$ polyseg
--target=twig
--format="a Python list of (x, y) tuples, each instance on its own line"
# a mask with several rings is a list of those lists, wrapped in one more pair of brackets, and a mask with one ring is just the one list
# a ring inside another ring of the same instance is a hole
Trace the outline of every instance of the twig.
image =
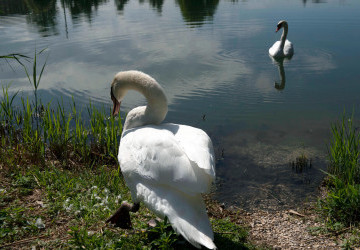
[(301, 217), (305, 217), (305, 215), (299, 213), (293, 210), (291, 210), (287, 211), (291, 214), (293, 214)]

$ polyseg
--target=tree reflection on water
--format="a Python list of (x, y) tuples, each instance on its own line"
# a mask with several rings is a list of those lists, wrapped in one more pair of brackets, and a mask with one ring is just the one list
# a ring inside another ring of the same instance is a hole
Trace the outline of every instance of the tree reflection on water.
[[(43, 36), (59, 35), (58, 29), (59, 23), (57, 16), (62, 15), (64, 16), (65, 25), (67, 25), (66, 14), (65, 10), (67, 10), (73, 23), (77, 23), (84, 20), (90, 23), (101, 5), (108, 4), (110, 0), (84, 0), (80, 1), (76, 0), (0, 0), (0, 15), (6, 16), (9, 15), (26, 15), (26, 19), (27, 23), (35, 25), (39, 33)], [(185, 23), (191, 26), (197, 26), (201, 25), (207, 21), (212, 20), (220, 0), (191, 1), (193, 0), (176, 0), (175, 4), (178, 6)], [(163, 8), (164, 0), (139, 0), (140, 4), (148, 3), (151, 9), (161, 14)], [(119, 15), (123, 15), (127, 4), (129, 3), (129, 0), (114, 0), (114, 3)]]

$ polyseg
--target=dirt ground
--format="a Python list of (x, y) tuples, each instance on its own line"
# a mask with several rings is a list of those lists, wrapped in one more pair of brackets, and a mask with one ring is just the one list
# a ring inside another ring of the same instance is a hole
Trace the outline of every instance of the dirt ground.
[[(249, 213), (246, 217), (250, 225), (250, 239), (256, 244), (269, 246), (275, 249), (341, 249), (340, 245), (342, 242), (333, 234), (316, 234), (316, 229), (324, 226), (323, 224), (317, 221), (317, 216), (311, 213), (306, 212), (303, 214), (293, 210), (287, 210), (289, 211), (268, 212), (264, 211), (260, 211)], [(315, 230), (315, 234), (311, 234), (311, 228)]]
[[(210, 216), (221, 217), (228, 217), (234, 222), (241, 224), (249, 229), (249, 240), (256, 245), (272, 249), (343, 249), (344, 240), (350, 237), (351, 228), (346, 228), (336, 231), (329, 231), (321, 220), (316, 212), (314, 203), (308, 203), (297, 209), (292, 209), (272, 211), (257, 210), (245, 211), (240, 208), (233, 206), (227, 208), (222, 204), (217, 204), (207, 201), (208, 211)], [(359, 248), (350, 248), (354, 250)]]

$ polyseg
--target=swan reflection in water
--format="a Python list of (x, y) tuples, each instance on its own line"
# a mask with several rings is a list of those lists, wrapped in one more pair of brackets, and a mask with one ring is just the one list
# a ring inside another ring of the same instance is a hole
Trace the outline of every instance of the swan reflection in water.
[(284, 58), (280, 58), (275, 60), (276, 59), (272, 58), (273, 59), (273, 63), (278, 66), (278, 68), (280, 79), (280, 83), (276, 81), (274, 83), (275, 88), (278, 90), (283, 90), (285, 87), (286, 80), (284, 67), (283, 62), (284, 64)]
[(284, 89), (285, 87), (286, 80), (285, 73), (284, 65), (284, 61), (288, 61), (291, 60), (292, 57), (275, 58), (271, 57), (273, 64), (278, 66), (278, 69), (280, 78), (280, 82), (275, 81), (274, 83), (274, 87), (278, 90), (280, 91)]

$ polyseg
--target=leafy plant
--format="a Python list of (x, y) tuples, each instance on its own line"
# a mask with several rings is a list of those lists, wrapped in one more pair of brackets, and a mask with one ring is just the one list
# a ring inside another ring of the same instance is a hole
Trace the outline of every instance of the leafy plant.
[(347, 225), (360, 222), (360, 184), (353, 185), (349, 184), (338, 188), (330, 190), (327, 197), (319, 202), (320, 207), (324, 215), (328, 218), (328, 222), (341, 222)]
[(16, 240), (28, 233), (34, 232), (38, 231), (34, 224), (30, 222), (34, 219), (25, 215), (25, 209), (20, 207), (7, 207), (7, 208), (0, 210), (0, 243), (6, 241), (11, 241)]
[(106, 248), (107, 243), (104, 239), (103, 237), (97, 237), (97, 235), (93, 234), (92, 234), (85, 228), (72, 227), (70, 232), (69, 233), (72, 237), (69, 243), (75, 246), (75, 248), (82, 249), (102, 249)]
[(162, 221), (158, 221), (157, 225), (154, 227), (148, 230), (149, 231), (148, 235), (149, 235), (150, 242), (150, 246), (154, 247), (156, 249), (168, 249), (177, 241), (177, 237), (169, 222), (167, 217)]

